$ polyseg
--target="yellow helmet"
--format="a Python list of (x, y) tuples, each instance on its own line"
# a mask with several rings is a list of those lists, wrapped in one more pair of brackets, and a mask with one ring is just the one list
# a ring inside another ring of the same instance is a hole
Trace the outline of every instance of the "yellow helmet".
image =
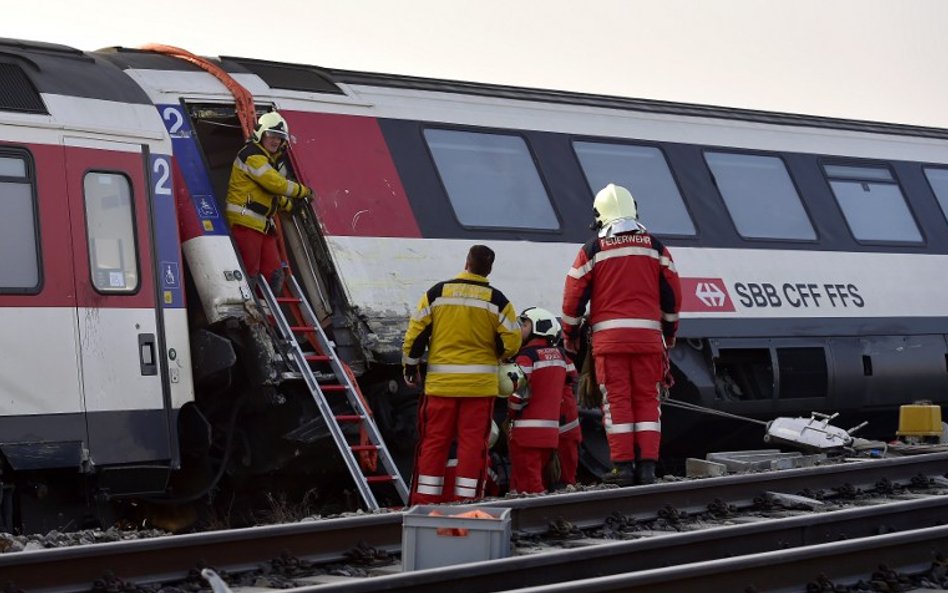
[(637, 220), (638, 216), (636, 203), (632, 195), (626, 188), (610, 183), (597, 193), (595, 197), (593, 207), (595, 215), (596, 228), (601, 228), (617, 220), (624, 219)]
[(289, 139), (288, 125), (282, 116), (276, 112), (269, 112), (260, 116), (253, 132), (253, 140), (258, 143), (261, 142), (265, 133), (273, 134), (282, 137), (285, 141)]
[(515, 363), (503, 363), (498, 368), (499, 397), (507, 397), (513, 393), (521, 390), (526, 386), (527, 380), (525, 375), (519, 365)]

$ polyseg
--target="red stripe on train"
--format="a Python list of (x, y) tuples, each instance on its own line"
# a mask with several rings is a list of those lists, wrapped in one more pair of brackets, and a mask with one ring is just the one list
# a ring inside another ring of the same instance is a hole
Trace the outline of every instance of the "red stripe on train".
[(375, 118), (348, 115), (326, 114), (291, 111), (282, 111), (297, 142), (293, 147), (301, 170), (301, 178), (312, 185), (318, 196), (314, 204), (328, 235), (346, 236), (399, 237), (420, 238), (421, 234), (383, 135)]

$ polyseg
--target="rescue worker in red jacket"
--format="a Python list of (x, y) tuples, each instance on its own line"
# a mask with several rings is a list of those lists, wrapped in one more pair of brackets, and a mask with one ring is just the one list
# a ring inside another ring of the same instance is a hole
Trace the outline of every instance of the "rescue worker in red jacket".
[(665, 246), (639, 223), (636, 203), (627, 189), (610, 183), (596, 195), (594, 202), (595, 225), (599, 235), (583, 245), (566, 277), (562, 321), (567, 350), (574, 352), (578, 350), (579, 325), (588, 303), (596, 376), (603, 395), (603, 419), (614, 468), (603, 480), (619, 485), (644, 484), (655, 482), (655, 467), (659, 454), (661, 432), (659, 395), (663, 379), (663, 359), (667, 349), (675, 345), (681, 298), (680, 282), (671, 256)]
[(511, 427), (508, 442), (511, 467), (511, 490), (520, 493), (540, 493), (545, 491), (543, 468), (557, 452), (559, 444), (560, 413), (564, 391), (568, 389), (568, 369), (571, 365), (558, 345), (561, 335), (560, 324), (554, 315), (546, 310), (534, 307), (521, 312), (520, 320), (525, 344), (514, 360), (526, 377), (528, 387), (513, 392), (508, 399), (508, 418)]
[(226, 216), (231, 226), (231, 232), (249, 278), (255, 279), (262, 274), (276, 295), (281, 292), (284, 278), (275, 233), (273, 217), (279, 209), (290, 213), (306, 205), (313, 194), (311, 189), (286, 177), (284, 155), (289, 136), (287, 123), (277, 112), (270, 112), (260, 116), (251, 138), (239, 151), (232, 166), (227, 196)]
[(575, 485), (579, 458), (579, 448), (582, 441), (582, 434), (578, 412), (577, 398), (575, 388), (578, 377), (575, 366), (564, 352), (564, 357), (567, 361), (567, 381), (564, 387), (561, 400), (559, 422), (558, 454), (561, 470), (559, 484), (548, 484), (548, 488), (552, 489), (560, 485)]
[[(410, 321), (403, 345), (404, 378), (409, 387), (420, 384), (419, 364), (427, 347), (428, 355), (424, 394), (419, 406), (419, 439), (416, 450), (410, 504), (427, 504), (440, 502), (452, 492), (456, 500), (475, 499), (483, 496), (491, 418), (495, 398), (498, 394), (498, 361), (515, 355), (521, 344), (520, 330), (513, 306), (499, 290), (490, 286), (487, 280), (494, 261), (494, 252), (486, 246), (474, 245), (468, 253), (464, 272), (453, 279), (435, 284), (422, 297)], [(456, 440), (458, 465), (454, 484), (444, 484), (445, 468), (451, 445)]]

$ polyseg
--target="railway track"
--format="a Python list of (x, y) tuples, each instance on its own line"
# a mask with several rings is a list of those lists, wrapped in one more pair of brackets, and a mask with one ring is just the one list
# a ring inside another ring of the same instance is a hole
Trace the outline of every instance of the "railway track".
[(938, 526), (850, 540), (677, 565), (663, 568), (635, 570), (592, 578), (505, 590), (509, 593), (679, 593), (683, 591), (730, 591), (750, 593), (802, 591), (931, 591), (944, 589), (948, 584), (948, 570), (942, 554), (948, 551), (948, 526)]
[[(361, 561), (372, 568), (359, 572), (382, 576), (320, 585), (320, 591), (439, 590), (462, 583), (465, 591), (493, 591), (594, 578), (630, 571), (665, 570), (672, 565), (711, 561), (726, 552), (736, 555), (801, 546), (828, 545), (841, 538), (875, 538), (885, 532), (904, 532), (939, 524), (948, 514), (946, 489), (937, 487), (948, 469), (948, 452), (784, 471), (518, 499), (488, 501), (485, 505), (511, 507), (519, 556), (496, 561), (400, 574), (393, 558), (401, 549), (401, 513), (387, 513), (291, 524), (0, 555), (0, 579), (30, 593), (69, 593), (87, 590), (108, 571), (126, 583), (165, 583), (186, 578), (199, 563), (232, 573), (257, 569), (273, 558), (291, 558), (308, 567), (353, 561), (353, 550), (361, 550)], [(801, 492), (829, 501), (851, 499), (859, 506), (858, 492), (878, 493), (874, 505), (780, 518), (738, 515), (727, 518), (728, 512), (759, 508), (772, 500), (787, 500)], [(707, 525), (683, 526), (682, 520), (723, 514), (730, 525), (711, 527)], [(634, 525), (658, 519), (672, 527), (659, 536)], [(570, 526), (559, 542), (543, 542), (542, 535), (552, 533), (551, 525)], [(292, 579), (295, 585), (315, 584), (331, 579), (318, 575)], [(632, 528), (606, 537), (599, 531), (615, 528), (616, 521)], [(917, 493), (899, 500), (890, 496), (912, 486)]]

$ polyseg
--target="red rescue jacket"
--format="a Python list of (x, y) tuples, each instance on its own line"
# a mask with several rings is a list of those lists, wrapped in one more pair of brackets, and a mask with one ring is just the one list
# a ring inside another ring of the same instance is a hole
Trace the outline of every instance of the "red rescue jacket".
[(663, 353), (662, 337), (671, 338), (676, 336), (681, 299), (680, 282), (671, 255), (660, 241), (646, 232), (636, 231), (594, 238), (583, 246), (567, 276), (564, 293), (562, 326), (564, 334), (571, 338), (576, 336), (580, 321), (589, 303), (594, 352), (598, 354), (613, 353)]
[(577, 443), (582, 441), (582, 433), (579, 420), (577, 398), (575, 391), (575, 385), (578, 381), (578, 374), (573, 363), (567, 358), (567, 380), (563, 389), (560, 408), (559, 427), (559, 437), (561, 441), (576, 441)]
[(527, 378), (529, 387), (527, 399), (516, 393), (508, 397), (508, 414), (513, 420), (513, 426), (510, 438), (522, 447), (556, 448), (559, 440), (560, 412), (564, 392), (566, 388), (569, 363), (560, 348), (550, 345), (546, 338), (533, 338), (518, 354), (515, 360), (522, 369)]

